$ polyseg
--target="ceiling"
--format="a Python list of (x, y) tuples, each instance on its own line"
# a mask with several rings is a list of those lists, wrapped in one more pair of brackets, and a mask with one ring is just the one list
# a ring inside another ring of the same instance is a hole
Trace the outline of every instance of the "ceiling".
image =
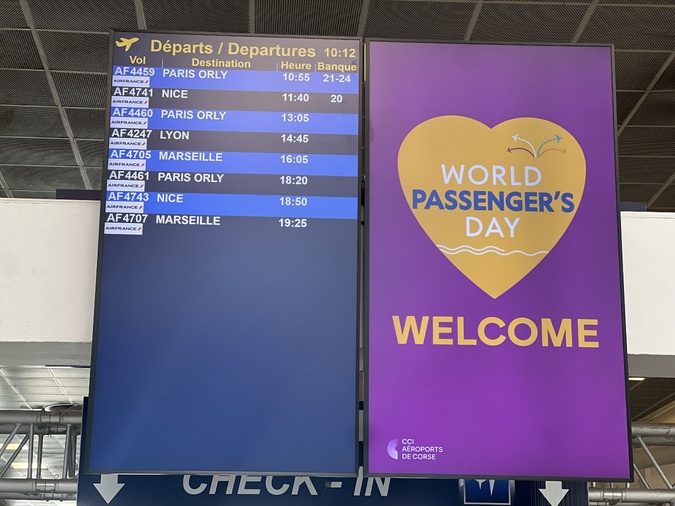
[(0, 197), (54, 198), (56, 189), (100, 189), (101, 180), (108, 57), (108, 29), (310, 35), (520, 43), (598, 43), (615, 45), (617, 121), (620, 191), (621, 201), (645, 203), (651, 211), (675, 211), (675, 0), (528, 0), (424, 0), (115, 0), (0, 0)]
[[(77, 0), (0, 0), (0, 198), (55, 198), (57, 190), (101, 189), (108, 55), (108, 30), (192, 31), (207, 32), (308, 35), (479, 42), (613, 44), (615, 48), (617, 123), (620, 193), (621, 201), (644, 203), (650, 211), (675, 211), (675, 0), (584, 0), (578, 1), (464, 0)], [(87, 390), (89, 369), (47, 367), (4, 367), (0, 356), (0, 409), (37, 409), (53, 403), (80, 403)], [(632, 417), (641, 418), (675, 400), (675, 380), (651, 379), (631, 386)], [(46, 478), (60, 473), (59, 438), (53, 437), (53, 459), (46, 458)], [(21, 469), (12, 469), (14, 476), (21, 476)]]

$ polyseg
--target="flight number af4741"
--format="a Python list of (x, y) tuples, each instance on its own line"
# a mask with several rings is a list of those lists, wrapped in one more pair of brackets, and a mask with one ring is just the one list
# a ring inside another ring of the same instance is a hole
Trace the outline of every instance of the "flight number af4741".
[(113, 96), (120, 96), (143, 97), (153, 97), (153, 88), (123, 87), (114, 87), (113, 90)]

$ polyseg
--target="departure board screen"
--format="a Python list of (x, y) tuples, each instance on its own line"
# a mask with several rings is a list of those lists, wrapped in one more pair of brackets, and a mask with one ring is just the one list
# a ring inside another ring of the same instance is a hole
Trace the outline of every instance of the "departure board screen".
[(360, 40), (115, 32), (111, 34), (111, 60), (106, 164), (103, 171), (100, 245), (86, 470), (94, 472), (212, 472), (350, 474), (356, 472), (358, 227), (359, 220)]

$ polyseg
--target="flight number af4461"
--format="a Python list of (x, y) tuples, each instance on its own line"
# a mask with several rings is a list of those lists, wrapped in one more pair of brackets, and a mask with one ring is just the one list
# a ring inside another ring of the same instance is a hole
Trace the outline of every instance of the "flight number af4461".
[(136, 171), (114, 170), (110, 170), (108, 175), (108, 179), (115, 180), (149, 180), (150, 172), (144, 171)]

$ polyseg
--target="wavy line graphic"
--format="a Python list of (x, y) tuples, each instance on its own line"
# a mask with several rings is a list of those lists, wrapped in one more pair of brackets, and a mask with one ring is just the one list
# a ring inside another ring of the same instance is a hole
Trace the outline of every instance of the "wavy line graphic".
[(521, 250), (515, 250), (507, 252), (500, 248), (494, 246), (490, 246), (478, 249), (467, 245), (463, 245), (458, 247), (452, 248), (442, 245), (436, 245), (444, 254), (451, 255), (455, 255), (461, 253), (470, 253), (477, 256), (481, 256), (491, 252), (503, 256), (509, 256), (516, 253), (531, 257), (544, 254), (548, 254), (548, 251), (543, 250), (532, 253), (528, 253)]
[(477, 252), (492, 249), (492, 250), (505, 251), (502, 249), (492, 245), (481, 248), (475, 248), (469, 245), (462, 245), (454, 248), (450, 248), (446, 246), (442, 245), (437, 245), (437, 247), (443, 251), (452, 252), (459, 250), (469, 250)]

